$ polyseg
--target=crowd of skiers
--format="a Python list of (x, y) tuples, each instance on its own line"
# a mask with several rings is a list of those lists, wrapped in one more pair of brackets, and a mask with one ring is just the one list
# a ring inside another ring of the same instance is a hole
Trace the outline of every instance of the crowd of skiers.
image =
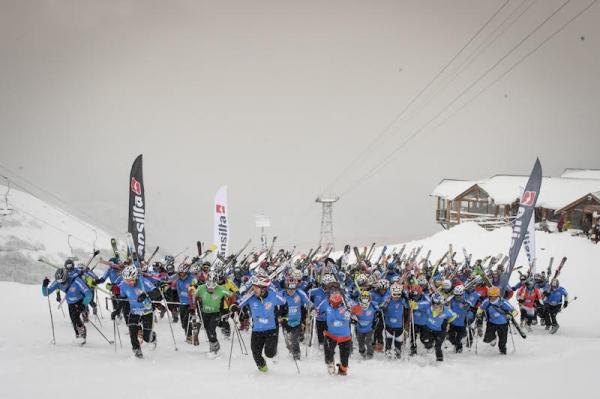
[[(392, 359), (416, 355), (420, 347), (435, 354), (437, 361), (443, 361), (446, 337), (456, 353), (477, 345), (478, 339), (493, 346), (497, 344), (500, 354), (507, 354), (507, 337), (513, 328), (521, 334), (539, 322), (552, 334), (558, 330), (557, 314), (568, 305), (568, 294), (557, 278), (564, 261), (551, 278), (551, 270), (542, 273), (520, 272), (520, 281), (514, 286), (501, 287), (506, 257), (488, 257), (472, 262), (466, 253), (463, 261), (455, 262), (451, 246), (445, 255), (432, 264), (428, 256), (419, 258), (420, 248), (405, 254), (404, 248), (387, 256), (384, 252), (372, 261), (370, 251), (359, 251), (346, 246), (343, 255), (333, 260), (327, 252), (296, 256), (284, 250), (275, 253), (270, 249), (251, 251), (240, 260), (240, 254), (208, 260), (212, 254), (199, 252), (199, 256), (177, 263), (171, 255), (161, 261), (149, 263), (135, 259), (121, 259), (118, 252), (109, 261), (100, 261), (109, 268), (100, 276), (84, 264), (77, 266), (72, 259), (67, 259), (62, 268), (57, 268), (54, 281), (45, 278), (42, 284), (43, 295), (48, 296), (56, 291), (58, 301), (63, 301), (59, 292), (64, 294), (77, 340), (84, 345), (86, 338), (86, 323), (97, 310), (94, 293), (100, 290), (108, 294), (112, 303), (111, 319), (126, 321), (134, 355), (142, 358), (141, 341), (156, 345), (157, 336), (153, 327), (156, 320), (167, 315), (169, 323), (180, 324), (188, 344), (198, 345), (198, 335), (202, 326), (205, 331), (211, 355), (216, 355), (220, 349), (217, 330), (225, 337), (242, 340), (240, 330), (251, 330), (250, 348), (257, 368), (265, 373), (268, 369), (265, 358), (275, 358), (279, 352), (278, 340), (282, 329), (286, 347), (295, 361), (301, 359), (301, 345), (312, 346), (314, 341), (323, 354), (329, 373), (344, 375), (348, 372), (349, 359), (355, 348), (363, 359), (371, 359), (377, 351)], [(518, 302), (518, 310), (509, 302), (514, 296)], [(336, 349), (339, 353), (339, 363), (334, 360)]]

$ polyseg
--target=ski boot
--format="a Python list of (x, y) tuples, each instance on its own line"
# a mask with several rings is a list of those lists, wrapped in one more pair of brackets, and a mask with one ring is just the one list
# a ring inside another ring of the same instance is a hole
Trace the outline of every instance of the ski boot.
[(153, 346), (153, 350), (155, 350), (157, 346), (157, 336), (156, 332), (152, 331), (152, 333), (151, 337), (150, 342)]
[(336, 373), (336, 368), (333, 362), (329, 362), (331, 363), (327, 363), (327, 369), (329, 374), (331, 375), (335, 375)]
[(554, 325), (553, 324), (550, 330), (550, 334), (555, 334), (559, 328), (559, 325), (557, 324)]
[(296, 360), (296, 361), (301, 359), (301, 357), (300, 352), (293, 352), (292, 355), (293, 359)]
[(496, 338), (494, 338), (490, 343), (489, 342), (490, 346), (495, 347), (496, 345)]
[(442, 362), (444, 361), (443, 354), (439, 355), (440, 356), (436, 355), (436, 361), (438, 362)]
[(402, 353), (401, 348), (395, 348), (394, 353), (394, 358), (397, 359), (401, 359), (401, 355)]
[(159, 315), (160, 319), (164, 319), (163, 318), (166, 312), (166, 308), (164, 306), (160, 308), (160, 313)]
[(463, 352), (463, 351), (462, 347), (460, 347), (456, 346), (455, 349), (455, 353), (459, 354)]
[(178, 313), (174, 311), (173, 313), (172, 311), (173, 323), (175, 324), (179, 322), (179, 317)]
[(528, 332), (531, 332), (532, 331), (532, 327), (531, 324), (526, 324), (526, 328)]
[(417, 347), (414, 345), (410, 347), (410, 356), (413, 356), (417, 354)]
[(143, 358), (143, 354), (140, 348), (138, 348), (133, 350), (135, 357), (139, 359)]
[(546, 325), (545, 320), (546, 319), (542, 318), (540, 320), (540, 324), (541, 326), (545, 326)]
[(391, 349), (386, 349), (384, 353), (385, 355), (388, 359), (392, 359), (394, 358), (394, 354), (392, 353)]
[(219, 351), (220, 347), (220, 345), (218, 341), (214, 341), (216, 342), (210, 342), (209, 344), (209, 348), (210, 352), (214, 353), (215, 354)]
[(550, 330), (551, 326), (550, 324), (546, 325), (545, 326), (545, 330), (548, 330), (546, 331)]
[(342, 376), (346, 376), (348, 371), (348, 367), (340, 364), (337, 365), (338, 369), (338, 374)]
[(192, 335), (188, 335), (186, 338), (186, 343), (191, 345), (193, 342), (193, 340)]
[(266, 364), (262, 366), (258, 366), (258, 370), (264, 373), (268, 372), (268, 368)]

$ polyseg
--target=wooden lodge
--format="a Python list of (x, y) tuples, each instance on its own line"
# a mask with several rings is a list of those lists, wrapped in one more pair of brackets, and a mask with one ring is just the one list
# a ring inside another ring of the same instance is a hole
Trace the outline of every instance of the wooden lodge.
[[(529, 176), (496, 175), (489, 178), (477, 181), (444, 179), (436, 186), (431, 195), (436, 201), (435, 221), (446, 229), (465, 221), (475, 221), (487, 230), (510, 224), (518, 212), (519, 199)], [(569, 177), (544, 177), (536, 208), (536, 223), (544, 220), (558, 222), (561, 217), (570, 220), (573, 228), (579, 228), (596, 224), (600, 213), (600, 170), (596, 176), (595, 171), (568, 169), (563, 172)]]

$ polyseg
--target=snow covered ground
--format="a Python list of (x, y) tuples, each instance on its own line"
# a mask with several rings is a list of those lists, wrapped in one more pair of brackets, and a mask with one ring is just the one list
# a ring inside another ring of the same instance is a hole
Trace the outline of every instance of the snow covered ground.
[[(566, 235), (540, 233), (537, 237), (539, 265), (546, 265), (549, 257), (569, 257), (560, 279), (572, 296), (579, 296), (558, 318), (562, 328), (552, 337), (539, 326), (524, 340), (514, 335), (516, 351), (503, 358), (497, 354), (497, 349), (479, 343), (479, 355), (468, 351), (460, 355), (446, 351), (446, 361), (440, 365), (421, 349), (419, 356), (408, 360), (390, 361), (379, 357), (370, 361), (350, 360), (350, 374), (346, 377), (331, 377), (326, 373), (322, 355), (316, 350), (300, 362), (301, 375), (297, 374), (293, 361), (284, 354), (283, 338), (279, 339), (281, 358), (266, 375), (258, 372), (251, 357), (241, 355), (238, 345), (234, 346), (231, 370), (227, 369), (230, 341), (222, 339), (222, 355), (216, 359), (207, 358), (208, 345), (202, 331), (200, 347), (185, 345), (182, 327), (174, 326), (179, 351), (174, 351), (166, 317), (157, 324), (159, 343), (155, 351), (143, 346), (145, 357), (142, 361), (133, 357), (125, 330), (122, 325), (123, 349), (116, 351), (88, 324), (88, 344), (84, 347), (74, 346), (71, 324), (57, 309), (56, 302), (52, 301), (57, 343), (52, 345), (47, 300), (41, 296), (40, 287), (6, 282), (0, 284), (0, 303), (4, 304), (2, 311), (2, 331), (0, 338), (0, 398), (26, 398), (48, 396), (67, 398), (145, 397), (155, 398), (225, 397), (357, 397), (361, 395), (384, 397), (405, 397), (410, 394), (420, 398), (441, 397), (455, 398), (462, 394), (471, 397), (501, 398), (524, 395), (549, 398), (575, 394), (580, 398), (595, 398), (596, 365), (600, 354), (600, 321), (595, 294), (600, 275), (600, 245), (593, 245), (587, 240)], [(442, 254), (450, 241), (458, 249), (464, 246), (477, 257), (507, 251), (510, 231), (506, 228), (489, 233), (475, 225), (462, 225), (407, 246), (421, 244), (433, 250), (432, 259)], [(103, 331), (112, 339), (112, 326), (104, 308)], [(249, 335), (243, 334), (249, 347)], [(509, 338), (509, 353), (513, 347)]]

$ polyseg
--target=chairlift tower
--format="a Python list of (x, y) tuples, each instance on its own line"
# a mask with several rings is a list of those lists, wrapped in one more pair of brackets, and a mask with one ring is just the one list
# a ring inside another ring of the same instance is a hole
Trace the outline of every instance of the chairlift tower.
[(325, 251), (330, 248), (333, 250), (334, 248), (333, 223), (333, 204), (339, 200), (339, 196), (335, 196), (319, 196), (315, 202), (322, 204), (322, 216), (321, 223), (320, 240), (319, 244), (322, 250)]
[(256, 227), (261, 229), (261, 248), (262, 250), (266, 250), (268, 246), (266, 233), (265, 232), (265, 228), (267, 228), (271, 226), (270, 224), (270, 220), (267, 216), (263, 215), (255, 215), (255, 221)]

